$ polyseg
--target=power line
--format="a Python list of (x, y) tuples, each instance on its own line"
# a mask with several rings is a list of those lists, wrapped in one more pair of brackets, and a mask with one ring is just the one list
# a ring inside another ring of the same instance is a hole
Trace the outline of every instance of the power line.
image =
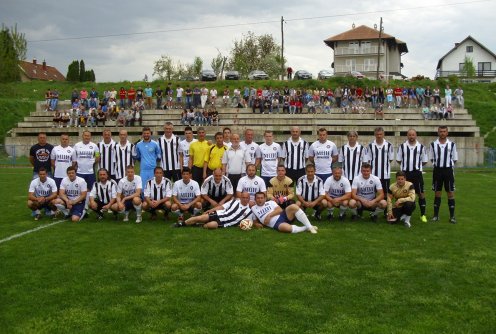
[[(275, 20), (260, 21), (254, 22), (230, 24), (206, 26), (201, 27), (181, 28), (151, 31), (113, 34), (97, 35), (46, 39), (27, 41), (30, 43), (64, 41), (73, 40), (92, 39), (129, 36), (163, 33), (190, 31), (212, 29), (225, 28), (243, 26), (265, 24), (279, 23), (281, 19), (273, 19)], [(298, 18), (288, 19), (284, 19), (285, 22), (297, 21), (314, 20), (359, 15), (364, 15), (395, 12), (442, 7), (448, 7), (471, 4), (477, 3), (495, 1), (493, 0), (474, 0), (472, 1), (467, 1), (451, 3), (430, 5), (412, 7), (395, 9), (385, 9), (374, 11), (369, 11), (330, 15)]]

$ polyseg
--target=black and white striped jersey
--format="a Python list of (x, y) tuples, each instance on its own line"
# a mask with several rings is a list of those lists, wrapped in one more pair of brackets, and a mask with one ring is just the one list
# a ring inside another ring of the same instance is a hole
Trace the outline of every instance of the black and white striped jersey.
[(282, 156), (285, 160), (284, 161), (285, 167), (288, 169), (297, 170), (302, 169), (306, 167), (306, 161), (308, 157), (308, 152), (309, 146), (308, 142), (301, 138), (297, 142), (293, 142), (290, 137), (282, 146)]
[(444, 144), (441, 144), (438, 139), (430, 144), (430, 149), (429, 154), (433, 167), (444, 168), (450, 168), (454, 167), (455, 162), (458, 160), (458, 156), (456, 146), (456, 144), (448, 139), (446, 141)]
[(168, 178), (162, 177), (161, 183), (158, 183), (155, 177), (147, 181), (144, 192), (144, 197), (150, 198), (152, 200), (158, 201), (166, 198), (170, 198), (172, 195), (172, 182)]
[(94, 198), (94, 199), (98, 200), (104, 204), (108, 204), (111, 200), (116, 198), (117, 190), (117, 184), (114, 180), (110, 179), (105, 182), (106, 183), (98, 182), (94, 183), (93, 187), (90, 193), (90, 197)]
[(298, 179), (296, 186), (296, 195), (302, 196), (304, 200), (309, 202), (313, 201), (322, 195), (325, 195), (324, 183), (320, 177), (314, 175), (314, 179), (310, 182), (306, 174)]
[(104, 168), (108, 171), (109, 175), (114, 175), (115, 173), (115, 154), (114, 156), (115, 143), (112, 139), (107, 145), (104, 141), (102, 141), (97, 144), (100, 152), (99, 169)]
[(372, 174), (382, 179), (390, 179), (391, 161), (394, 160), (394, 152), (392, 144), (385, 140), (380, 146), (374, 139), (366, 148), (364, 160), (370, 163), (372, 167)]
[(365, 147), (358, 143), (357, 143), (352, 148), (348, 143), (342, 146), (339, 151), (338, 161), (342, 164), (343, 174), (349, 181), (353, 180), (356, 176), (360, 174), (361, 166), (365, 152)]
[(203, 183), (201, 189), (201, 195), (207, 195), (211, 198), (222, 198), (229, 194), (232, 195), (234, 192), (233, 186), (230, 180), (226, 176), (222, 176), (221, 181), (217, 184), (214, 179), (214, 175), (210, 175), (212, 176), (207, 177)]
[(223, 227), (228, 227), (239, 224), (242, 220), (251, 217), (251, 209), (249, 205), (242, 205), (240, 199), (231, 199), (231, 200), (223, 204), (224, 209), (218, 210), (216, 212), (218, 219), (222, 223)]
[(131, 165), (135, 165), (132, 158), (135, 149), (135, 145), (127, 141), (126, 145), (122, 146), (120, 143), (116, 143), (114, 147), (115, 171), (115, 178), (118, 179), (124, 178), (126, 175), (126, 166)]
[(181, 139), (173, 134), (170, 138), (166, 138), (165, 135), (158, 139), (158, 144), (161, 151), (162, 158), (161, 161), (161, 167), (166, 171), (171, 171), (180, 170), (181, 168), (179, 161), (179, 151)]
[(414, 145), (410, 145), (407, 140), (398, 147), (397, 156), (396, 160), (400, 162), (400, 169), (403, 171), (409, 171), (407, 172), (416, 171), (422, 171), (424, 163), (428, 163), (428, 156), (426, 147), (422, 144), (417, 141)]

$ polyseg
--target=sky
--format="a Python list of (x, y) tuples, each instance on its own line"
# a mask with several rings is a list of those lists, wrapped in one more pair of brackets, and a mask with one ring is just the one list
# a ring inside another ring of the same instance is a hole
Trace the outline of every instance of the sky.
[[(152, 79), (154, 62), (164, 54), (183, 63), (192, 63), (195, 56), (203, 58), (204, 68), (210, 68), (211, 59), (219, 52), (228, 55), (234, 41), (240, 39), (249, 31), (259, 34), (272, 34), (277, 41), (281, 40), (281, 16), (285, 18), (284, 30), (285, 56), (288, 65), (295, 70), (304, 69), (316, 75), (321, 69), (330, 69), (334, 53), (322, 42), (327, 38), (351, 29), (353, 24), (374, 27), (382, 18), (385, 32), (407, 43), (409, 52), (401, 58), (404, 65), (402, 73), (409, 77), (419, 74), (433, 78), (438, 60), (454, 47), (454, 43), (459, 42), (470, 35), (496, 54), (496, 37), (493, 17), (496, 10), (496, 0), (420, 0), (408, 2), (384, 0), (371, 1), (299, 0), (271, 1), (261, 0), (242, 1), (226, 0), (204, 1), (193, 0), (181, 1), (147, 0), (137, 1), (79, 1), (69, 0), (58, 2), (51, 0), (2, 0), (0, 4), (0, 22), (9, 27), (17, 24), (19, 31), (24, 33), (28, 42), (27, 60), (37, 59), (57, 68), (65, 75), (69, 64), (74, 60), (83, 59), (87, 69), (94, 69), (98, 82), (109, 82), (142, 80), (145, 74)], [(108, 37), (73, 39), (80, 37), (104, 36)]]

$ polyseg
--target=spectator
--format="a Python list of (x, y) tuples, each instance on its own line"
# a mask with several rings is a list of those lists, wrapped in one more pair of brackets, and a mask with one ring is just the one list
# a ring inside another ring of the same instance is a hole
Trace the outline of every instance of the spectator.
[(80, 112), (79, 109), (71, 109), (70, 112), (70, 117), (69, 126), (74, 127), (78, 127), (79, 121)]
[(433, 96), (434, 100), (433, 103), (437, 105), (438, 107), (441, 102), (440, 95), (440, 89), (437, 87), (436, 86), (433, 90)]
[(177, 86), (176, 91), (176, 108), (179, 109), (183, 107), (183, 98), (184, 90), (181, 86)]
[(202, 109), (205, 109), (206, 104), (208, 99), (208, 95), (209, 91), (208, 88), (204, 87), (201, 90), (201, 94), (200, 98), (201, 106)]
[(293, 69), (291, 67), (287, 67), (287, 76), (288, 80), (292, 80)]
[(79, 92), (74, 88), (71, 94), (71, 103), (73, 103), (77, 100), (79, 100)]
[(156, 108), (157, 110), (161, 110), (163, 107), (162, 101), (163, 99), (163, 91), (160, 86), (158, 86), (156, 92), (155, 90), (156, 104)]
[(152, 109), (152, 104), (153, 90), (150, 85), (149, 83), (144, 90), (144, 91), (146, 102), (145, 104), (147, 109)]
[(197, 86), (195, 86), (193, 90), (193, 107), (195, 108), (199, 108), (201, 104), (201, 91), (199, 87)]
[(455, 91), (454, 93), (457, 105), (461, 108), (464, 108), (464, 104), (463, 89), (459, 86)]
[(185, 91), (184, 89), (185, 101), (185, 107), (188, 109), (193, 109), (193, 90), (191, 89), (189, 85), (187, 85)]
[(62, 127), (69, 127), (70, 115), (69, 111), (62, 111), (61, 113), (61, 117)]
[(230, 91), (228, 86), (226, 86), (223, 93), (223, 103), (224, 107), (228, 107), (227, 106), (229, 99)]
[(51, 106), (51, 97), (52, 93), (50, 87), (45, 93), (45, 111), (52, 111)]
[(452, 91), (448, 84), (445, 89), (445, 105), (450, 105), (452, 102)]
[(134, 104), (136, 97), (136, 92), (133, 86), (131, 86), (127, 92), (128, 103), (128, 107), (130, 107), (131, 108)]
[(424, 106), (421, 110), (421, 113), (424, 119), (424, 120), (428, 120), (430, 117), (430, 111), (428, 106)]
[(376, 120), (379, 115), (383, 121), (384, 119), (384, 114), (383, 105), (381, 104), (379, 104), (375, 107), (374, 112), (374, 120)]
[(105, 126), (106, 118), (106, 116), (104, 112), (100, 109), (97, 114), (96, 117), (96, 126), (98, 126), (101, 122), (102, 126)]
[(140, 85), (136, 91), (136, 101), (144, 101), (144, 92)]
[(56, 110), (53, 117), (52, 122), (53, 120), (52, 127), (62, 127), (62, 122), (61, 115), (60, 111)]

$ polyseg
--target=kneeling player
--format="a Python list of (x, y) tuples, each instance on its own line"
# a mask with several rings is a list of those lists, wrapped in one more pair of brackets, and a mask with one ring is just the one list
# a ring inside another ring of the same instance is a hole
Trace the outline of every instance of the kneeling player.
[(324, 184), (324, 189), (326, 193), (326, 197), (328, 208), (329, 213), (327, 217), (328, 221), (332, 221), (334, 208), (340, 208), (339, 219), (340, 221), (344, 221), (346, 214), (346, 210), (348, 206), (349, 201), (351, 198), (351, 186), (348, 179), (342, 175), (342, 169), (340, 163), (335, 163), (332, 167), (332, 176), (327, 179)]
[(77, 176), (75, 167), (71, 166), (67, 168), (67, 177), (62, 179), (59, 192), (59, 198), (54, 203), (59, 210), (64, 213), (66, 218), (70, 217), (73, 222), (79, 222), (85, 213), (85, 206), (87, 191), (87, 182), (82, 178)]
[(250, 201), (250, 194), (247, 192), (242, 192), (239, 198), (235, 198), (221, 205), (216, 206), (216, 207), (206, 211), (205, 213), (199, 216), (192, 217), (185, 221), (183, 225), (179, 226), (199, 224), (204, 224), (203, 227), (209, 229), (223, 228), (227, 227), (236, 226), (244, 219), (251, 217), (251, 210), (249, 205)]
[[(117, 187), (117, 183), (113, 180), (109, 179), (109, 175), (107, 169), (101, 168), (98, 172), (98, 182), (95, 183), (90, 193), (89, 206), (91, 209), (97, 213), (97, 219), (101, 221), (104, 217), (103, 214), (108, 211), (112, 209), (112, 208), (116, 202)], [(114, 214), (118, 213), (114, 210)]]
[(415, 186), (410, 182), (406, 181), (406, 173), (402, 171), (398, 171), (396, 174), (396, 183), (391, 184), (388, 194), (387, 203), (388, 221), (393, 222), (402, 221), (407, 228), (411, 227), (410, 220), (412, 213), (415, 209), (415, 201), (416, 197), (415, 192)]
[(188, 212), (193, 215), (196, 215), (201, 212), (202, 205), (199, 186), (197, 182), (191, 179), (191, 173), (189, 168), (184, 167), (182, 173), (182, 179), (174, 182), (172, 194), (173, 203), (171, 207), (171, 211), (178, 215), (178, 220), (175, 226), (177, 227), (182, 225), (184, 221), (184, 213)]
[(311, 208), (315, 209), (314, 216), (317, 220), (321, 220), (321, 214), (322, 210), (327, 207), (327, 203), (325, 199), (325, 193), (323, 185), (325, 183), (319, 177), (315, 175), (315, 166), (311, 164), (306, 166), (306, 174), (298, 179), (296, 187), (296, 195), (299, 200), (295, 203), (304, 210), (307, 208)]
[(133, 165), (126, 166), (126, 177), (121, 179), (118, 184), (117, 189), (117, 200), (113, 207), (113, 210), (125, 214), (123, 221), (125, 222), (129, 221), (129, 211), (134, 208), (136, 211), (136, 223), (141, 223), (142, 219), (141, 212), (142, 214), (142, 203), (141, 199), (142, 181), (141, 177), (135, 174)]
[(28, 200), (27, 205), (32, 211), (34, 216), (34, 220), (39, 220), (41, 216), (41, 209), (49, 210), (53, 216), (53, 212), (56, 208), (53, 201), (57, 198), (57, 187), (54, 180), (48, 176), (46, 169), (44, 167), (40, 167), (38, 173), (38, 178), (31, 181), (29, 189)]
[(164, 211), (164, 219), (168, 216), (171, 206), (170, 200), (172, 195), (172, 183), (170, 179), (164, 177), (164, 170), (160, 167), (156, 167), (154, 170), (154, 178), (148, 180), (145, 187), (144, 196), (145, 200), (143, 203), (143, 210), (148, 210), (151, 214), (151, 220), (155, 220), (157, 217), (157, 211), (160, 210)]
[[(251, 208), (252, 212), (256, 219), (254, 222), (255, 226), (260, 227), (266, 226), (284, 233), (300, 233), (308, 230), (312, 233), (317, 233), (316, 227), (312, 226), (305, 213), (295, 204), (290, 205), (284, 210), (272, 200), (266, 201), (266, 194), (263, 192), (258, 192), (255, 196), (255, 200), (256, 204)], [(301, 227), (290, 223), (296, 219), (305, 225)]]
[(354, 178), (352, 189), (352, 198), (349, 203), (349, 206), (353, 211), (352, 221), (357, 218), (357, 208), (360, 215), (360, 217), (363, 210), (373, 211), (370, 216), (373, 221), (377, 221), (378, 215), (387, 207), (387, 203), (384, 199), (384, 193), (381, 181), (377, 176), (371, 175), (371, 165), (368, 163), (363, 163), (361, 169), (361, 174)]

